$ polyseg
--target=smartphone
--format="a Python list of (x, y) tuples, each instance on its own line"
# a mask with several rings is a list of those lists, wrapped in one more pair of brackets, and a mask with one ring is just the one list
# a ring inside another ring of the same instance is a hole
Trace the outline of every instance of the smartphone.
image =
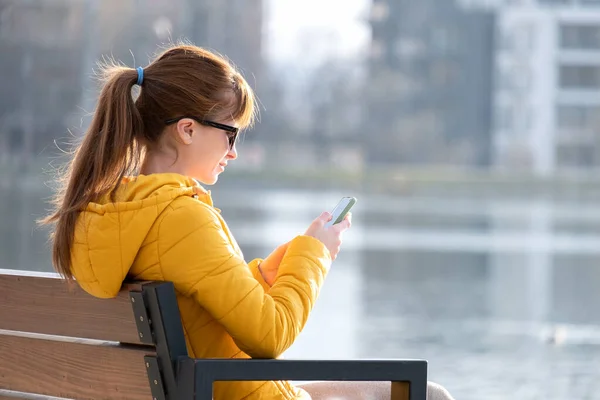
[(357, 199), (353, 197), (343, 197), (338, 203), (335, 207), (331, 213), (333, 217), (330, 221), (325, 224), (326, 228), (327, 227), (334, 225), (343, 221), (345, 217), (350, 210), (356, 203)]

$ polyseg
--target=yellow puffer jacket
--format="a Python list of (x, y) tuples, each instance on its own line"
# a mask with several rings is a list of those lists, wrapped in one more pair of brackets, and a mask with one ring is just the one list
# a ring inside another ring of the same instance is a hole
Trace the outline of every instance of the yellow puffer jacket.
[[(247, 264), (218, 209), (214, 208), (210, 194), (190, 178), (178, 174), (167, 173), (146, 175), (125, 179), (117, 194), (116, 202), (110, 202), (107, 197), (96, 203), (90, 203), (78, 219), (72, 253), (73, 271), (78, 284), (90, 294), (104, 299), (116, 296), (125, 278), (174, 282), (190, 357), (200, 358), (276, 358), (292, 344), (305, 325), (331, 263), (330, 253), (321, 242), (309, 236), (298, 236), (291, 241), (281, 261), (276, 281), (271, 288), (263, 279), (257, 266), (262, 260), (254, 260)], [(219, 382), (215, 384), (214, 398), (218, 400), (257, 399), (309, 399), (309, 394), (287, 382)]]

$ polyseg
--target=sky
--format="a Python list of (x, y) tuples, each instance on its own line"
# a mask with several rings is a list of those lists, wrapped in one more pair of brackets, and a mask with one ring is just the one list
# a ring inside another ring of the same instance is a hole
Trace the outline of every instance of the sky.
[(292, 62), (311, 64), (316, 63), (326, 57), (335, 56), (345, 56), (357, 53), (363, 49), (369, 38), (369, 31), (365, 21), (370, 0), (267, 0), (265, 4), (266, 24), (264, 35), (266, 47), (266, 55), (270, 61), (287, 63)]

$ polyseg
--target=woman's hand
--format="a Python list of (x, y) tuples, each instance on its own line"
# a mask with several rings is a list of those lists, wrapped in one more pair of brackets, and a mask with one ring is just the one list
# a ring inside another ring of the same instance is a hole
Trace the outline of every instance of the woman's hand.
[[(331, 213), (325, 212), (314, 220), (306, 231), (305, 235), (313, 237), (322, 242), (330, 252), (332, 260), (335, 260), (340, 250), (342, 240), (342, 236), (345, 231), (351, 227), (351, 213), (349, 213), (341, 223), (326, 228), (325, 224), (332, 219)], [(272, 286), (275, 282), (280, 264), (289, 246), (289, 242), (282, 245), (277, 248), (259, 264), (258, 268), (263, 278), (268, 285)]]
[(305, 233), (305, 235), (314, 237), (322, 242), (330, 252), (332, 260), (335, 260), (340, 250), (342, 242), (342, 234), (351, 227), (351, 213), (348, 213), (342, 222), (329, 227), (325, 227), (326, 223), (331, 220), (332, 216), (329, 212), (325, 212), (313, 221)]

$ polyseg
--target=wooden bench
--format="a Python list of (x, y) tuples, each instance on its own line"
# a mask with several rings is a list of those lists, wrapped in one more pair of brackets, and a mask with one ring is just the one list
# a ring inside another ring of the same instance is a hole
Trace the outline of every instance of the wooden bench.
[(0, 400), (20, 398), (33, 399), (64, 398), (75, 399), (148, 400), (204, 400), (212, 398), (213, 382), (227, 380), (275, 380), (392, 381), (392, 400), (426, 400), (427, 362), (422, 360), (354, 360), (350, 361), (194, 359), (188, 357), (174, 289), (172, 283), (156, 282), (126, 283), (117, 298), (111, 299), (97, 299), (84, 292), (76, 285), (69, 285), (55, 274), (7, 270), (0, 270)]

